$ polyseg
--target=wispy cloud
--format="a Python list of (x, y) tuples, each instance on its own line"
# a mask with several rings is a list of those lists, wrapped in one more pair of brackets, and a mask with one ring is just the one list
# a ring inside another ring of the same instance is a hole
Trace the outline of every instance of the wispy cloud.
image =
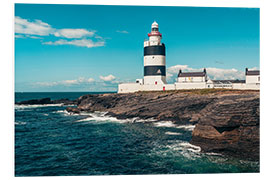
[(16, 33), (25, 34), (38, 35), (43, 36), (47, 36), (52, 33), (54, 32), (54, 30), (49, 24), (45, 23), (40, 20), (29, 21), (20, 17), (16, 16), (15, 19), (15, 31)]
[(52, 45), (71, 45), (90, 48), (95, 47), (105, 46), (105, 41), (101, 36), (97, 35), (95, 30), (79, 29), (73, 29), (69, 28), (69, 29), (65, 28), (61, 29), (54, 28), (50, 25), (40, 20), (36, 20), (32, 21), (16, 16), (15, 19), (15, 38), (25, 38), (40, 39), (45, 36), (53, 36), (57, 38), (61, 38), (61, 39), (54, 41), (50, 41), (44, 42), (41, 44)]
[(79, 38), (88, 37), (86, 36), (92, 37), (95, 33), (95, 31), (89, 31), (85, 29), (58, 29), (60, 30), (55, 30), (57, 31), (53, 34), (57, 37), (73, 38)]
[(53, 45), (72, 45), (84, 47), (88, 47), (88, 48), (104, 46), (105, 45), (105, 41), (100, 41), (94, 42), (90, 39), (82, 39), (68, 40), (60, 39), (60, 40), (52, 42), (53, 41), (45, 42), (42, 44)]
[[(206, 67), (207, 73), (207, 74), (211, 79), (218, 80), (223, 80), (244, 79), (245, 77), (244, 69), (243, 72), (233, 68), (231, 69), (226, 69), (211, 67)], [(185, 72), (203, 71), (203, 68), (196, 69), (196, 68), (189, 67), (188, 65), (174, 65), (176, 66), (172, 66), (167, 69), (168, 73), (174, 75), (172, 76), (176, 77), (180, 69)]]
[(124, 34), (128, 34), (129, 32), (125, 30), (117, 30), (116, 32)]
[(111, 75), (105, 76), (100, 76), (100, 79), (104, 81), (113, 81), (115, 78), (115, 76), (114, 76), (110, 74)]
[(79, 78), (71, 80), (65, 80), (53, 82), (39, 82), (33, 83), (36, 85), (49, 87), (54, 86), (60, 85), (67, 86), (77, 85), (86, 84), (93, 83), (95, 80), (92, 78), (79, 77)]
[(75, 79), (58, 81), (52, 82), (39, 82), (31, 83), (30, 85), (32, 88), (40, 91), (45, 89), (49, 91), (52, 91), (56, 89), (58, 90), (73, 91), (116, 91), (118, 83), (115, 82), (117, 81), (111, 80), (113, 81), (95, 80), (92, 78), (78, 77), (80, 78)]

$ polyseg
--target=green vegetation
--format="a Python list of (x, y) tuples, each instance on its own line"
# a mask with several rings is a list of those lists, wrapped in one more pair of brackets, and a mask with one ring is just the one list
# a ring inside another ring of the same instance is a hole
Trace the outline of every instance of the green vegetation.
[(177, 93), (190, 94), (199, 95), (216, 94), (220, 94), (237, 93), (241, 94), (239, 93), (255, 92), (259, 92), (259, 90), (246, 90), (228, 89), (215, 89), (213, 88), (209, 89), (194, 89), (176, 90), (158, 91), (142, 91), (136, 92), (142, 94), (148, 93), (165, 94), (173, 94)]

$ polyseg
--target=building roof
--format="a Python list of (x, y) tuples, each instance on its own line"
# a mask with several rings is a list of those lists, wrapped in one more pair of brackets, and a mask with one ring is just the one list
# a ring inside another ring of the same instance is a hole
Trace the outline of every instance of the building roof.
[(218, 84), (225, 84), (240, 83), (245, 83), (245, 80), (212, 80), (213, 83)]
[(202, 77), (206, 76), (206, 70), (205, 68), (203, 72), (182, 72), (182, 71), (180, 68), (178, 75), (178, 77)]
[(248, 68), (246, 68), (246, 75), (260, 75), (260, 71), (258, 70), (248, 70)]

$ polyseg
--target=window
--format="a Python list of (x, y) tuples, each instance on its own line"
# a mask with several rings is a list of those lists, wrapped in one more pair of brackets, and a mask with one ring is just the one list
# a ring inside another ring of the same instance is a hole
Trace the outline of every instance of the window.
[(260, 81), (260, 77), (258, 77), (258, 81)]
[(158, 28), (152, 28), (152, 31), (158, 31)]

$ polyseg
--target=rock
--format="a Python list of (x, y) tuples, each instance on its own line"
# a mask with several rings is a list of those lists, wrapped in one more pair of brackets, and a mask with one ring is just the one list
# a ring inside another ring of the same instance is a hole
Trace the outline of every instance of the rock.
[(77, 104), (77, 100), (70, 100), (66, 98), (67, 99), (52, 100), (49, 98), (43, 98), (41, 99), (34, 99), (25, 101), (17, 102), (16, 103), (16, 104), (23, 105), (31, 105), (46, 104), (60, 104), (69, 105), (73, 105)]
[(52, 102), (50, 98), (44, 98), (40, 99), (36, 99), (24, 101), (22, 101), (15, 104), (24, 105), (28, 105), (43, 104), (52, 104)]
[(73, 113), (78, 114), (80, 113), (80, 110), (79, 109), (75, 107), (76, 108), (72, 107), (67, 107), (66, 109), (69, 113)]
[(259, 160), (259, 95), (252, 96), (248, 96), (224, 96), (220, 98), (216, 101), (206, 107), (201, 113), (200, 119), (196, 125), (195, 129), (193, 130), (191, 143), (201, 147), (202, 151), (207, 152), (217, 152), (245, 158), (246, 159)]
[(63, 99), (55, 100), (52, 101), (53, 104), (60, 104), (69, 105), (73, 105), (77, 104), (77, 100), (70, 100), (67, 98)]

